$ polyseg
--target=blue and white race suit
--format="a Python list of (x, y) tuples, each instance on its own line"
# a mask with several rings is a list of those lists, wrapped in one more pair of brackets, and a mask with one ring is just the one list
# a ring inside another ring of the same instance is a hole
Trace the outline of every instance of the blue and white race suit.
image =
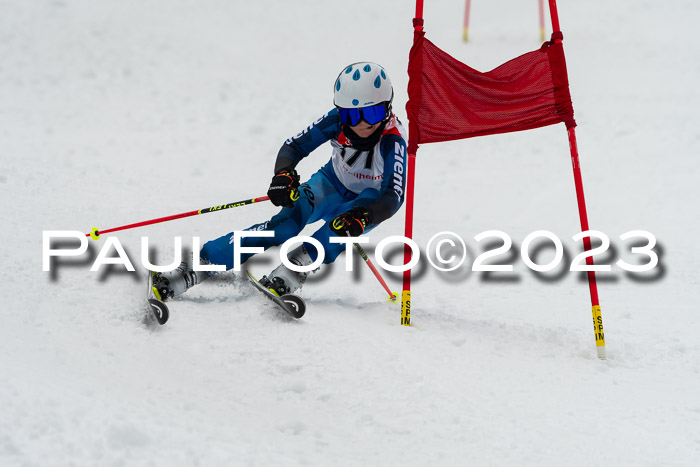
[[(263, 230), (274, 231), (274, 237), (245, 237), (241, 239), (241, 246), (267, 248), (279, 245), (299, 234), (306, 225), (321, 220), (327, 221), (311, 236), (321, 243), (325, 252), (324, 263), (332, 263), (345, 248), (344, 244), (331, 244), (328, 239), (337, 235), (328, 227), (328, 221), (355, 207), (365, 207), (369, 213), (370, 225), (364, 230), (367, 232), (397, 212), (402, 204), (404, 197), (406, 166), (406, 134), (404, 128), (393, 114), (387, 122), (377, 143), (369, 150), (354, 149), (350, 141), (343, 133), (337, 109), (333, 109), (294, 137), (287, 139), (278, 153), (275, 170), (292, 169), (306, 156), (326, 141), (330, 141), (333, 153), (330, 161), (299, 187), (300, 196), (293, 206), (284, 208), (269, 220), (252, 226), (245, 230)], [(204, 244), (200, 254), (201, 258), (213, 264), (224, 264), (228, 270), (233, 268), (233, 232)], [(306, 248), (314, 262), (318, 256), (316, 249), (307, 242)], [(250, 258), (252, 254), (242, 253), (241, 264)]]

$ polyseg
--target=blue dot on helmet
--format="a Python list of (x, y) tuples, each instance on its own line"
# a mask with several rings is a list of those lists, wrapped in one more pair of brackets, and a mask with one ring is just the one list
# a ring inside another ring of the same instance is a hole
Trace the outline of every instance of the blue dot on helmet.
[(336, 81), (335, 90), (338, 91), (339, 91), (341, 87), (341, 83), (339, 79)]
[(353, 105), (357, 105), (359, 104), (359, 100), (357, 99), (353, 99), (352, 102)]
[(370, 72), (371, 70), (371, 66), (368, 64), (364, 66), (363, 70), (366, 72)]
[(380, 88), (381, 84), (381, 80), (379, 76), (377, 76), (374, 82), (374, 87), (376, 88)]
[(383, 69), (382, 71), (381, 69), (380, 74), (383, 79), (386, 79), (386, 75)]
[(355, 71), (352, 77), (354, 81), (355, 80), (356, 81), (360, 79), (360, 74), (359, 70), (355, 70)]
[(353, 67), (351, 66), (349, 66), (345, 71), (346, 74), (348, 74), (352, 71)]

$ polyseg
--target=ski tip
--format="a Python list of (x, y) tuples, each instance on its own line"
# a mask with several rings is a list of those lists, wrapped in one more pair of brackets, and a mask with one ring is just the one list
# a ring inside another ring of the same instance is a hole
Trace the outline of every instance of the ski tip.
[(257, 289), (263, 293), (266, 297), (274, 302), (279, 306), (284, 309), (287, 314), (295, 319), (299, 319), (304, 316), (306, 309), (306, 303), (301, 297), (291, 294), (280, 295), (272, 289), (268, 289), (261, 284), (250, 271), (246, 271), (249, 278), (255, 287)]
[(169, 310), (167, 306), (161, 301), (153, 298), (148, 299), (149, 308), (151, 313), (155, 318), (159, 325), (164, 325), (168, 321), (169, 317)]
[(306, 304), (304, 300), (300, 297), (296, 295), (291, 294), (287, 294), (280, 297), (285, 304), (285, 307), (290, 315), (295, 319), (299, 319), (303, 317), (305, 313), (306, 309)]

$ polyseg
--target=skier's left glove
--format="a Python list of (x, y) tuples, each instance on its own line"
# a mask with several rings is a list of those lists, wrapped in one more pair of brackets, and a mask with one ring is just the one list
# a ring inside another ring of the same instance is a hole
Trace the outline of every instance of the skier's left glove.
[(345, 236), (349, 235), (355, 237), (362, 235), (366, 227), (370, 224), (369, 217), (369, 213), (366, 208), (356, 207), (338, 216), (331, 221), (330, 226), (331, 230), (339, 236)]

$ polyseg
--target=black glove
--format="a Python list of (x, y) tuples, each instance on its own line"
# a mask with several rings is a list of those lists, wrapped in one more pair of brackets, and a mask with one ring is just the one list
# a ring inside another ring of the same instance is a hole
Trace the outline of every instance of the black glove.
[(293, 170), (282, 170), (273, 177), (269, 188), (267, 194), (271, 201), (275, 206), (292, 207), (294, 202), (299, 198), (299, 192), (297, 188), (300, 184), (300, 178), (297, 172)]
[(366, 208), (356, 207), (338, 216), (331, 221), (330, 226), (331, 230), (339, 236), (345, 236), (349, 235), (355, 237), (362, 235), (366, 227), (370, 224), (369, 219), (369, 214)]

